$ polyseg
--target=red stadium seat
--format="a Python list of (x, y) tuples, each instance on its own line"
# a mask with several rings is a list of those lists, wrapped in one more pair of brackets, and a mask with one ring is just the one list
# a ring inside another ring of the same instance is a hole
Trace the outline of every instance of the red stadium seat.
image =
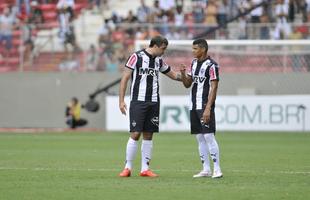
[(14, 30), (12, 34), (13, 38), (20, 38), (22, 34), (23, 33), (19, 30)]
[(57, 20), (57, 16), (56, 12), (44, 12), (43, 15), (45, 21), (47, 22), (56, 21)]
[(18, 38), (13, 38), (13, 39), (12, 43), (14, 47), (18, 47), (21, 43), (22, 42), (19, 38), (17, 39)]
[(40, 7), (43, 12), (47, 11), (51, 11), (56, 12), (56, 4), (41, 4)]
[(8, 66), (17, 67), (19, 66), (19, 58), (18, 57), (14, 57), (12, 58), (8, 58), (7, 61)]

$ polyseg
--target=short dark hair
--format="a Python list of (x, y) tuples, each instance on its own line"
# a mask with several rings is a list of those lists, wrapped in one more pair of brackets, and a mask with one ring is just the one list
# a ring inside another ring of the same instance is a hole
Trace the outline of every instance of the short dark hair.
[(75, 104), (78, 103), (78, 98), (76, 97), (72, 97), (72, 100)]
[(201, 48), (205, 48), (206, 53), (208, 50), (208, 44), (206, 40), (204, 39), (197, 39), (193, 41), (193, 45), (197, 45)]
[(153, 37), (150, 42), (149, 47), (153, 47), (155, 45), (159, 47), (163, 45), (161, 44), (164, 44), (168, 46), (168, 40), (164, 37), (160, 35)]

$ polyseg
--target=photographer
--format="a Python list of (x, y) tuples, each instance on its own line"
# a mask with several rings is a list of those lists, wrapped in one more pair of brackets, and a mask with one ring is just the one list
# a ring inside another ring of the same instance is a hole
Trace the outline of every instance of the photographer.
[(87, 124), (87, 120), (85, 119), (80, 118), (81, 109), (85, 106), (81, 105), (76, 97), (73, 97), (69, 103), (68, 104), (66, 108), (66, 113), (65, 111), (66, 119), (66, 124), (72, 129), (76, 129), (74, 128), (84, 126)]

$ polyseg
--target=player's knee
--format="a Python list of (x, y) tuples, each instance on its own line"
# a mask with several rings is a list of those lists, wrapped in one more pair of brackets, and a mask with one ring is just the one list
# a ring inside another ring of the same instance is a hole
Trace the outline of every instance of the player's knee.
[(153, 133), (145, 132), (143, 132), (143, 139), (146, 140), (152, 140)]
[(140, 137), (140, 133), (138, 132), (131, 132), (130, 136), (133, 140), (138, 141)]

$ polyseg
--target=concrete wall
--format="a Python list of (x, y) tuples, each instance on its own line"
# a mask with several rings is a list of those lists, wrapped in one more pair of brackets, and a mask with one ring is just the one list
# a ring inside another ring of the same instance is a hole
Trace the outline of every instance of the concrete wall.
[[(10, 73), (0, 74), (0, 127), (66, 127), (64, 121), (64, 112), (66, 104), (73, 96), (78, 97), (84, 104), (88, 99), (88, 95), (96, 90), (96, 88), (104, 86), (121, 76), (120, 74), (92, 73)], [(301, 74), (222, 74), (219, 91), (219, 95), (256, 94), (310, 94), (310, 74)], [(161, 95), (187, 95), (190, 91), (182, 87), (181, 83), (170, 80), (164, 76), (161, 76)], [(82, 112), (82, 116), (86, 117), (90, 122), (88, 127), (97, 128), (105, 128), (104, 119), (104, 95), (98, 95), (96, 99), (101, 105), (99, 112), (95, 113)], [(118, 85), (112, 89), (112, 92), (118, 93)]]
[[(263, 73), (254, 74), (240, 73), (241, 74), (233, 73), (226, 73), (224, 74), (220, 74), (220, 80), (218, 92), (218, 95), (240, 95), (244, 94), (255, 95), (274, 95), (297, 94), (310, 94), (310, 73), (292, 73), (288, 74), (278, 73), (280, 74), (274, 73), (269, 74)], [(178, 82), (172, 82), (167, 78), (162, 76), (162, 81), (161, 88), (162, 94), (170, 94), (172, 95), (185, 94), (189, 93), (189, 90), (182, 88), (181, 90)]]
[[(105, 85), (119, 77), (119, 74), (89, 73), (12, 73), (10, 74), (0, 74), (0, 127), (66, 127), (64, 121), (64, 113), (67, 102), (74, 96), (78, 97), (83, 104), (88, 100), (88, 95), (101, 85)], [(104, 104), (101, 103), (101, 108), (98, 113), (89, 113), (85, 111), (82, 112), (82, 116), (86, 117), (89, 121), (89, 127), (102, 128), (104, 127)], [(101, 94), (96, 98), (100, 103), (104, 99)]]

